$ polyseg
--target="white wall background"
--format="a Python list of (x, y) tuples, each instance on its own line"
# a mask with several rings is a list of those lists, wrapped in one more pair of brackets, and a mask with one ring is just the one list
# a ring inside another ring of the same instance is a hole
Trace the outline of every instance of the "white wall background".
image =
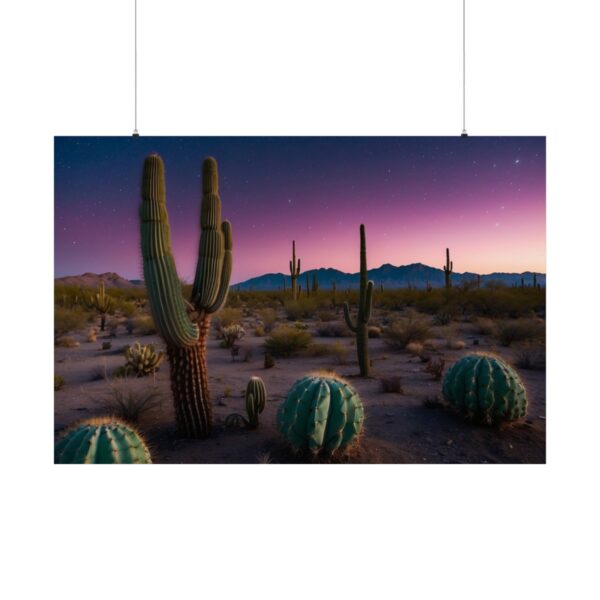
[[(5, 550), (0, 588), (6, 598), (228, 598), (460, 598), (597, 598), (598, 492), (597, 263), (598, 211), (598, 5), (595, 1), (468, 0), (468, 129), (471, 135), (548, 135), (549, 281), (548, 466), (464, 466), (250, 467), (58, 468), (52, 467), (52, 273), (53, 135), (129, 135), (133, 128), (133, 0), (4, 1), (0, 10), (0, 158), (2, 185), (0, 352), (2, 359), (0, 458), (3, 466), (0, 542)], [(139, 0), (140, 103), (139, 128), (142, 134), (377, 134), (458, 135), (461, 128), (460, 0), (255, 0), (183, 1)]]

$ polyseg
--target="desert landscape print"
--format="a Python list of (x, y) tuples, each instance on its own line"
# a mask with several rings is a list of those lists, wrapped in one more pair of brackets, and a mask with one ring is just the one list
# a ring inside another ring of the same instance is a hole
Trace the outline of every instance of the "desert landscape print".
[(56, 137), (55, 142), (54, 418), (56, 463), (268, 463), (272, 464), (409, 463), (544, 463), (546, 459), (545, 308), (546, 292), (545, 137)]

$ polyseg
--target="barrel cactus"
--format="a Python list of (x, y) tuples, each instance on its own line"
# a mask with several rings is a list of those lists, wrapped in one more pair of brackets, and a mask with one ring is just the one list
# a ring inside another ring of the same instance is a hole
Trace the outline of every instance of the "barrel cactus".
[(140, 342), (136, 342), (131, 346), (127, 347), (124, 352), (126, 361), (125, 368), (125, 373), (138, 377), (153, 375), (158, 369), (164, 357), (164, 353), (155, 351), (153, 344), (141, 345)]
[(482, 355), (467, 355), (453, 364), (444, 377), (443, 386), (443, 395), (446, 401), (460, 412), (469, 418), (489, 424), (515, 420), (525, 416), (527, 409), (527, 399), (525, 387), (514, 369), (498, 358)]
[(205, 158), (202, 168), (202, 199), (200, 211), (200, 237), (197, 266), (190, 302), (184, 299), (172, 252), (166, 202), (164, 164), (160, 156), (153, 154), (145, 159), (142, 184), (142, 203), (140, 208), (141, 240), (144, 274), (152, 315), (158, 330), (165, 341), (170, 368), (171, 385), (178, 428), (182, 435), (193, 438), (203, 438), (209, 435), (212, 427), (212, 408), (208, 380), (206, 348), (211, 318), (226, 302), (232, 267), (232, 236), (230, 222), (221, 220), (217, 162), (212, 158)]
[(55, 445), (55, 464), (148, 464), (152, 462), (149, 450), (139, 433), (122, 421), (111, 417), (106, 417), (86, 420), (76, 423), (69, 428)]
[(362, 428), (364, 417), (363, 407), (359, 395), (349, 383), (333, 373), (315, 373), (301, 378), (293, 385), (278, 412), (277, 419), (278, 428), (294, 449), (298, 451), (307, 450), (314, 454), (321, 453), (329, 454), (347, 447), (358, 435)]

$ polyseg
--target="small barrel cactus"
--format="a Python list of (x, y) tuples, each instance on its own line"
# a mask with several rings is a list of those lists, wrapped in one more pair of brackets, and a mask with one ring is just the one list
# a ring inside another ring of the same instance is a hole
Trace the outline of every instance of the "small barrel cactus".
[(86, 420), (77, 423), (70, 427), (55, 445), (55, 464), (148, 464), (152, 462), (149, 450), (141, 436), (132, 428), (124, 422), (112, 417), (106, 417)]
[(468, 355), (455, 362), (445, 375), (442, 389), (445, 400), (467, 417), (489, 424), (519, 419), (526, 415), (527, 407), (526, 390), (515, 370), (498, 358), (482, 355)]
[(132, 346), (126, 347), (125, 352), (126, 363), (125, 366), (125, 373), (140, 377), (152, 375), (157, 371), (164, 357), (164, 352), (155, 353), (154, 345), (150, 344), (141, 346), (140, 342), (135, 342)]
[(277, 415), (278, 428), (295, 450), (308, 450), (315, 454), (322, 452), (329, 454), (347, 447), (357, 436), (362, 428), (364, 413), (360, 397), (351, 385), (335, 374), (329, 373), (315, 373), (298, 380), (291, 388)]
[(245, 392), (246, 408), (249, 423), (248, 427), (252, 429), (257, 428), (259, 423), (258, 418), (265, 408), (267, 395), (266, 394), (266, 389), (263, 380), (259, 377), (254, 376), (249, 381)]

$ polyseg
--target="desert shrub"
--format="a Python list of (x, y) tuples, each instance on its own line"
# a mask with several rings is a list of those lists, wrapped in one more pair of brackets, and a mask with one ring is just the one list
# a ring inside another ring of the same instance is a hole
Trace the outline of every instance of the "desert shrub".
[(295, 327), (284, 326), (280, 326), (270, 333), (272, 334), (265, 340), (265, 346), (270, 353), (275, 356), (292, 356), (303, 350), (306, 350), (312, 341), (312, 336), (308, 331), (296, 329)]
[(337, 363), (341, 365), (346, 364), (347, 360), (348, 352), (348, 348), (338, 341), (336, 341), (330, 345), (331, 350), (330, 351), (331, 355), (336, 359)]
[(446, 348), (451, 349), (458, 350), (463, 349), (466, 345), (464, 341), (459, 340), (456, 338), (457, 328), (453, 325), (449, 325), (442, 331), (442, 336), (445, 341)]
[(61, 375), (55, 374), (54, 375), (54, 391), (58, 391), (62, 389), (63, 388), (65, 384), (65, 380)]
[(433, 324), (439, 326), (443, 326), (447, 325), (451, 323), (453, 318), (453, 314), (447, 310), (443, 310), (436, 313), (433, 318)]
[(424, 367), (425, 371), (431, 375), (435, 381), (440, 381), (442, 377), (445, 365), (445, 360), (441, 358), (436, 359), (431, 359)]
[(265, 329), (263, 325), (257, 325), (254, 331), (256, 337), (263, 337), (265, 334)]
[(385, 331), (385, 340), (388, 345), (395, 349), (404, 349), (409, 343), (414, 342), (425, 341), (430, 336), (430, 327), (427, 319), (414, 313), (409, 313), (409, 315), (392, 323)]
[(325, 310), (321, 310), (317, 312), (317, 318), (323, 323), (332, 321), (336, 320), (337, 316), (333, 311)]
[(510, 346), (513, 342), (530, 341), (541, 341), (545, 339), (545, 326), (543, 321), (536, 319), (531, 319), (523, 318), (521, 319), (510, 319), (498, 321), (496, 327), (495, 336), (503, 346)]
[(342, 337), (347, 336), (349, 331), (346, 325), (340, 322), (327, 322), (325, 323), (319, 323), (316, 327), (316, 331), (319, 336), (326, 337)]
[(297, 300), (292, 300), (285, 302), (285, 308), (288, 320), (297, 321), (303, 318), (312, 318), (316, 312), (318, 304), (317, 300), (309, 297), (310, 298), (300, 298)]
[(496, 331), (496, 324), (492, 319), (483, 317), (477, 317), (474, 322), (476, 333), (483, 335), (494, 335)]
[(272, 308), (266, 308), (258, 310), (258, 316), (263, 325), (264, 331), (269, 332), (271, 331), (277, 319), (277, 315), (276, 311)]
[(515, 350), (515, 357), (513, 362), (516, 367), (528, 370), (545, 370), (546, 366), (546, 357), (545, 346), (543, 343), (535, 342), (526, 342), (518, 344)]
[(101, 398), (100, 402), (107, 411), (111, 414), (132, 423), (138, 422), (143, 414), (160, 406), (163, 395), (156, 387), (137, 388), (127, 382), (111, 383), (108, 394)]
[(300, 321), (296, 321), (294, 324), (294, 327), (301, 330), (307, 330), (309, 329), (309, 325), (306, 323)]
[(164, 353), (155, 351), (153, 344), (143, 345), (137, 342), (126, 348), (124, 353), (126, 361), (125, 367), (126, 373), (136, 377), (141, 377), (153, 375), (157, 372), (164, 357)]
[(123, 299), (119, 298), (115, 298), (113, 301), (115, 311), (119, 312), (121, 314), (126, 317), (133, 317), (136, 311), (136, 303)]
[(385, 377), (380, 379), (381, 388), (384, 393), (391, 393), (404, 394), (403, 384), (401, 376), (391, 376), (389, 377)]
[(369, 326), (368, 329), (368, 337), (371, 338), (377, 338), (381, 337), (382, 331), (380, 327), (374, 326)]
[(84, 327), (88, 316), (84, 311), (77, 307), (73, 308), (73, 309), (56, 306), (54, 314), (54, 330), (55, 338), (73, 331), (80, 329)]
[(214, 320), (217, 329), (222, 329), (240, 321), (243, 315), (242, 310), (238, 308), (229, 308), (227, 307), (220, 310), (217, 314)]
[[(153, 319), (151, 315), (143, 314), (141, 315), (136, 315), (130, 320), (131, 332), (136, 331), (142, 335), (152, 335), (158, 333)], [(130, 331), (130, 327), (128, 327), (128, 331)]]
[(55, 345), (59, 347), (68, 348), (75, 348), (80, 346), (80, 343), (74, 338), (70, 336), (63, 336), (55, 340)]
[(90, 328), (92, 329), (89, 329), (86, 335), (86, 339), (85, 341), (89, 343), (95, 343), (97, 340), (97, 330), (94, 328)]
[(223, 340), (222, 345), (226, 348), (231, 348), (235, 346), (236, 342), (240, 340), (244, 337), (245, 333), (244, 329), (241, 325), (237, 324), (233, 324), (228, 326), (221, 328), (221, 331)]
[(426, 355), (425, 347), (423, 343), (419, 342), (411, 342), (406, 345), (406, 349), (409, 354), (413, 356), (421, 358), (423, 360)]
[(266, 353), (264, 357), (264, 368), (267, 369), (272, 368), (275, 366), (275, 362), (272, 355), (270, 353)]

